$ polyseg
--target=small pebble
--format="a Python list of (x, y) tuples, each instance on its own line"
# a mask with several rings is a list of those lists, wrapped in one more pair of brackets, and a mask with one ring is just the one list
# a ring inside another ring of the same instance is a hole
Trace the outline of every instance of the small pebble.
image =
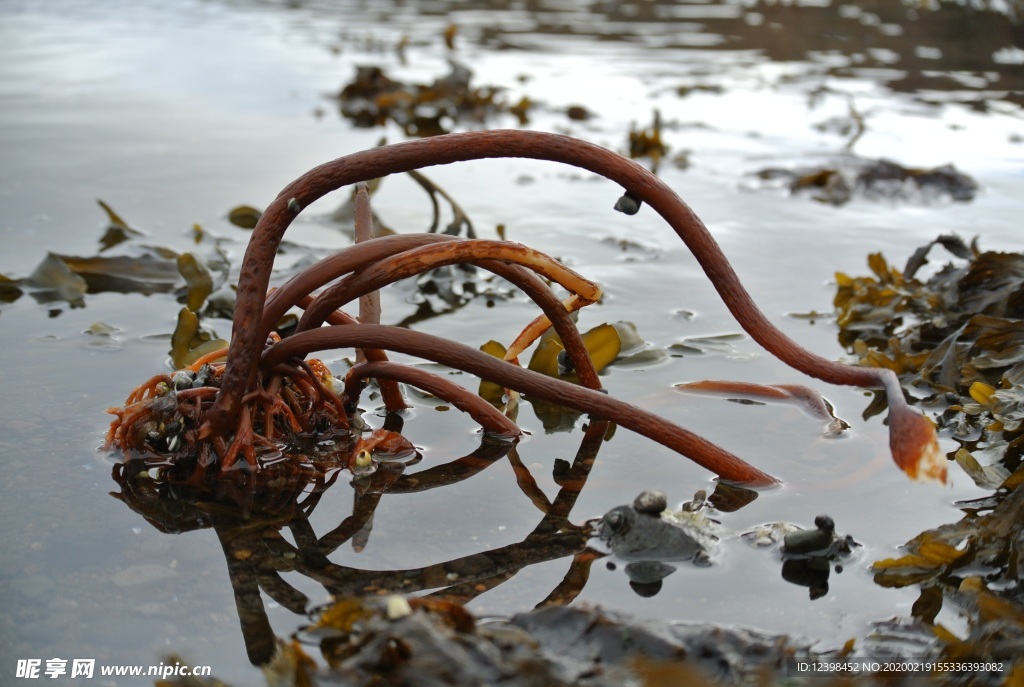
[(387, 617), (391, 620), (395, 620), (412, 614), (412, 610), (411, 606), (404, 596), (397, 595), (393, 595), (387, 598), (386, 607)]
[(557, 369), (558, 375), (563, 376), (569, 374), (574, 371), (574, 366), (572, 360), (567, 351), (563, 349), (557, 353)]
[(685, 512), (695, 512), (704, 507), (707, 501), (707, 495), (705, 490), (698, 490), (694, 495), (692, 500), (682, 505), (682, 510)]
[(835, 525), (833, 520), (830, 516), (822, 514), (815, 518), (814, 523), (817, 528), (822, 531), (831, 533), (835, 531)]
[(656, 490), (646, 490), (637, 496), (633, 504), (634, 509), (638, 512), (653, 515), (658, 515), (667, 509), (667, 498), (664, 493)]
[(182, 370), (177, 372), (176, 372), (172, 378), (174, 388), (179, 391), (191, 388), (195, 375), (194, 373), (188, 370)]
[(784, 537), (783, 548), (786, 553), (793, 554), (809, 554), (821, 551), (826, 551), (832, 542), (832, 533), (819, 529), (817, 530), (806, 530), (795, 532), (788, 534)]

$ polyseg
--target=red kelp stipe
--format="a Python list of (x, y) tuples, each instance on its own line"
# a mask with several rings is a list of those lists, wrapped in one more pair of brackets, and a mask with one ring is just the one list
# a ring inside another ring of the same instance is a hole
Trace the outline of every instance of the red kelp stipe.
[[(479, 396), (464, 393), (423, 370), (387, 361), (386, 351), (398, 351), (467, 371), (503, 386), (620, 424), (691, 458), (727, 482), (769, 486), (777, 480), (704, 439), (646, 411), (606, 396), (569, 312), (599, 299), (600, 288), (541, 252), (515, 243), (424, 234), (361, 240), (293, 276), (285, 285), (267, 294), (272, 266), (283, 234), (302, 208), (339, 187), (431, 166), (485, 158), (522, 157), (558, 162), (586, 169), (619, 184), (625, 192), (614, 208), (633, 215), (645, 202), (666, 221), (690, 249), (739, 323), (760, 344), (794, 369), (831, 383), (884, 389), (889, 405), (890, 446), (897, 464), (911, 475), (946, 479), (932, 424), (906, 403), (899, 382), (890, 370), (849, 366), (819, 357), (788, 338), (757, 308), (707, 228), (671, 189), (643, 167), (602, 147), (562, 135), (526, 131), (500, 130), (453, 134), (398, 143), (348, 155), (315, 168), (287, 186), (269, 206), (252, 234), (240, 271), (232, 337), (225, 361), (198, 367), (207, 377), (183, 389), (178, 376), (160, 375), (135, 391), (112, 424), (107, 443), (124, 451), (196, 457), (200, 466), (228, 468), (242, 455), (247, 465), (258, 468), (257, 448), (317, 432), (349, 433), (346, 413), (355, 409), (362, 378), (378, 378), (388, 410), (404, 406), (395, 381), (421, 387), (469, 413), (488, 432), (508, 434), (514, 426)], [(515, 284), (536, 302), (544, 314), (528, 325), (504, 361), (453, 341), (379, 323), (373, 312), (374, 294), (386, 284), (443, 266), (470, 262)], [(557, 330), (581, 382), (578, 386), (521, 368), (513, 358), (550, 325)], [(318, 361), (304, 359), (309, 353), (340, 347), (354, 347), (366, 361), (351, 370), (343, 390)], [(294, 306), (306, 309), (295, 334), (282, 340), (271, 331), (280, 317)], [(356, 193), (357, 236), (368, 234), (368, 198), (364, 189)], [(561, 303), (544, 281), (558, 282), (572, 295)], [(358, 319), (340, 309), (356, 299), (361, 302)]]

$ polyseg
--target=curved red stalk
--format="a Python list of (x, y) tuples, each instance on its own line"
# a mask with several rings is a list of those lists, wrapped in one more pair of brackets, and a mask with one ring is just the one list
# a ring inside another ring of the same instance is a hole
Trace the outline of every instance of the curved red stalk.
[(939, 453), (933, 427), (905, 402), (897, 379), (891, 370), (850, 366), (823, 358), (805, 349), (776, 328), (757, 307), (707, 228), (686, 204), (666, 184), (640, 165), (602, 147), (563, 135), (517, 130), (467, 132), (413, 140), (351, 154), (316, 167), (286, 187), (267, 209), (253, 233), (241, 269), (230, 350), (220, 392), (200, 430), (200, 438), (227, 432), (234, 426), (241, 399), (254, 375), (264, 338), (258, 336), (265, 296), (277, 247), (296, 213), (330, 191), (356, 182), (420, 168), (482, 158), (524, 157), (559, 162), (583, 168), (616, 182), (636, 201), (646, 203), (663, 217), (687, 245), (738, 322), (762, 346), (793, 368), (828, 382), (853, 386), (884, 387), (890, 408), (890, 445), (898, 464), (916, 463)]
[[(315, 328), (324, 322), (327, 313), (341, 307), (358, 296), (353, 282), (360, 281), (360, 291), (380, 288), (387, 284), (443, 266), (482, 261), (498, 261), (524, 266), (594, 303), (600, 298), (600, 289), (586, 279), (540, 252), (520, 244), (501, 241), (477, 239), (473, 240), (451, 242), (440, 245), (428, 245), (398, 253), (341, 280), (327, 289), (315, 299), (313, 304), (300, 319), (297, 331)], [(565, 311), (564, 307), (559, 302), (559, 309)]]
[[(440, 266), (461, 263), (471, 263), (493, 272), (519, 288), (541, 308), (548, 322), (559, 335), (582, 384), (596, 390), (601, 387), (597, 372), (579, 332), (564, 305), (537, 275), (516, 263), (521, 262), (533, 268), (541, 261), (542, 254), (519, 245), (493, 241), (474, 240), (450, 242), (411, 249), (369, 265), (350, 275), (314, 298), (311, 304), (303, 306), (306, 310), (298, 325), (297, 332), (318, 327), (342, 306), (364, 293), (376, 290), (388, 284)], [(597, 297), (597, 288), (567, 268), (545, 269), (540, 273), (547, 277), (579, 286), (582, 281), (589, 285), (584, 303)], [(552, 260), (544, 255), (543, 261)]]
[(314, 351), (344, 347), (368, 347), (392, 350), (430, 360), (463, 370), (527, 394), (585, 412), (613, 422), (654, 440), (688, 457), (726, 481), (763, 487), (777, 483), (774, 478), (714, 444), (647, 411), (599, 392), (522, 368), (465, 345), (423, 333), (395, 327), (362, 324), (358, 326), (336, 326), (319, 328), (298, 333), (266, 349), (263, 354), (261, 364), (270, 367), (294, 357), (300, 358)]
[[(365, 182), (361, 182), (357, 186), (354, 205), (354, 242), (359, 243), (373, 239), (373, 220), (368, 189)], [(379, 324), (381, 311), (379, 293), (375, 291), (360, 297), (359, 310), (359, 320), (364, 323)], [(365, 362), (361, 350), (357, 355), (357, 362)]]
[[(473, 263), (501, 277), (519, 288), (541, 308), (547, 320), (559, 335), (583, 385), (596, 389), (601, 387), (599, 378), (577, 328), (565, 307), (538, 276), (525, 267), (496, 260), (477, 260), (470, 246), (476, 243), (450, 235), (396, 235), (375, 239), (371, 242), (349, 247), (323, 259), (290, 280), (269, 295), (263, 319), (266, 339), (275, 324), (292, 305), (308, 309), (314, 301), (310, 292), (345, 274), (360, 270), (360, 275), (352, 275), (350, 295), (341, 300), (340, 305), (370, 290), (381, 287), (402, 277), (397, 277), (371, 285), (360, 277), (374, 265), (379, 266), (378, 274), (397, 274), (390, 259), (416, 249), (455, 243), (468, 247), (463, 253), (464, 261)], [(336, 308), (321, 308), (327, 315), (319, 314), (312, 323), (305, 317), (308, 326), (319, 326), (325, 319), (333, 324), (356, 324), (357, 320)], [(569, 283), (586, 282), (589, 290), (598, 288), (579, 275), (565, 268)], [(386, 356), (377, 358), (368, 351), (368, 360), (386, 360)], [(401, 408), (404, 404), (394, 407), (388, 405), (389, 411)]]
[[(458, 237), (432, 234), (407, 234), (382, 237), (347, 247), (320, 260), (293, 276), (266, 296), (257, 338), (261, 341), (265, 340), (277, 323), (291, 307), (296, 306), (304, 297), (339, 277), (372, 263), (389, 257), (397, 253), (424, 245), (462, 240)], [(236, 320), (239, 311), (236, 304)]]
[[(397, 384), (390, 380), (384, 380), (380, 385), (381, 395), (386, 408), (390, 412), (396, 412), (408, 407)], [(341, 310), (336, 310), (328, 315), (328, 321), (333, 325), (359, 325), (358, 320)], [(374, 349), (358, 349), (363, 351), (368, 361), (377, 362), (387, 362), (388, 358), (383, 351)], [(294, 304), (303, 309), (308, 308), (315, 298), (307, 294)]]
[(359, 395), (356, 383), (366, 378), (389, 379), (409, 384), (449, 402), (458, 409), (468, 414), (490, 434), (511, 438), (522, 436), (522, 431), (517, 425), (478, 395), (443, 377), (415, 367), (392, 362), (365, 362), (353, 366), (346, 375), (345, 397), (352, 403)]

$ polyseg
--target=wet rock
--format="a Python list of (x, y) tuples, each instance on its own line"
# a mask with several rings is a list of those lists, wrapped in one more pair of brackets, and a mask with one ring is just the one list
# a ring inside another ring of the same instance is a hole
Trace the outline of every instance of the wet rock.
[(881, 159), (867, 165), (861, 169), (856, 178), (856, 186), (869, 195), (876, 195), (882, 198), (899, 198), (916, 190), (928, 196), (945, 196), (955, 201), (967, 202), (973, 199), (978, 189), (977, 183), (967, 175), (960, 172), (951, 164), (929, 169), (908, 168), (888, 160)]
[(619, 506), (611, 510), (602, 518), (599, 528), (599, 537), (606, 542), (616, 556), (626, 560), (646, 560), (679, 561), (692, 559), (705, 548), (698, 539), (698, 535), (681, 526), (670, 523), (660, 517), (652, 517), (650, 513), (641, 512), (632, 506)]
[(363, 621), (357, 632), (336, 639), (325, 639), (320, 646), (332, 667), (332, 673), (348, 685), (382, 684), (377, 680), (386, 675), (386, 684), (413, 687), (447, 684), (498, 684), (528, 687), (563, 684), (553, 679), (545, 657), (537, 656), (536, 645), (522, 630), (512, 627), (499, 627), (491, 631), (459, 631), (438, 616), (420, 610), (393, 620), (377, 615)]
[(644, 584), (658, 583), (666, 577), (676, 571), (675, 567), (663, 563), (659, 561), (636, 561), (625, 566), (624, 571), (630, 579), (631, 583)]
[(821, 558), (804, 558), (802, 559), (790, 559), (783, 562), (782, 571), (783, 579), (798, 586), (808, 587), (809, 593), (809, 598), (813, 600), (823, 597), (828, 593), (829, 587), (828, 582), (831, 570), (829, 560)]
[(647, 598), (652, 597), (661, 591), (663, 584), (662, 580), (676, 571), (676, 567), (657, 561), (636, 561), (625, 565), (624, 572), (629, 579), (629, 585), (639, 596)]
[(633, 508), (638, 512), (654, 515), (658, 515), (667, 508), (667, 497), (663, 492), (655, 490), (645, 490), (634, 499)]
[[(854, 547), (860, 546), (851, 536), (843, 536), (836, 533), (834, 520), (827, 515), (820, 515), (815, 518), (815, 530), (798, 530), (787, 533), (783, 539), (782, 550), (784, 558), (781, 576), (788, 582), (809, 588), (809, 596), (811, 600), (822, 598), (829, 590), (828, 582), (833, 564), (850, 555)], [(841, 565), (835, 565), (835, 570), (838, 574), (843, 569)]]
[(731, 683), (762, 672), (766, 674), (785, 669), (786, 659), (804, 651), (793, 646), (787, 639), (751, 631), (703, 625), (683, 625), (640, 620), (624, 615), (598, 609), (550, 607), (513, 617), (511, 623), (525, 630), (543, 649), (557, 676), (565, 682), (587, 685), (628, 684), (637, 678), (629, 674), (641, 663), (640, 658), (692, 665), (711, 679)]
[[(495, 684), (513, 687), (580, 685), (586, 687), (606, 687), (628, 684), (654, 684), (643, 680), (643, 667), (647, 661), (691, 670), (712, 680), (737, 682), (755, 677), (783, 676), (788, 660), (809, 656), (809, 650), (782, 637), (709, 625), (678, 625), (585, 607), (568, 608), (553, 606), (513, 616), (509, 621), (454, 623), (445, 614), (418, 609), (390, 620), (382, 608), (364, 615), (350, 630), (333, 636), (319, 635), (319, 645), (331, 668), (323, 680), (332, 684), (358, 685), (427, 686), (446, 684), (472, 685)], [(364, 609), (375, 608), (380, 600), (367, 600)]]
[(800, 530), (788, 533), (784, 536), (782, 549), (784, 554), (790, 557), (812, 557), (830, 560), (850, 553), (855, 546), (860, 546), (849, 536), (836, 535), (834, 522), (829, 515), (820, 515), (815, 518), (815, 530)]
[(621, 367), (632, 367), (636, 368), (654, 366), (668, 361), (669, 355), (665, 350), (659, 349), (648, 349), (639, 351), (625, 357), (616, 364)]
[(947, 201), (966, 202), (973, 200), (979, 188), (976, 181), (949, 164), (933, 168), (921, 168), (907, 167), (887, 159), (865, 160), (857, 158), (845, 158), (826, 166), (789, 169), (767, 168), (756, 173), (757, 177), (767, 185), (786, 185), (793, 194), (809, 193), (814, 200), (837, 206), (845, 204), (857, 197), (875, 201), (922, 204)]
[(801, 527), (788, 523), (777, 522), (757, 526), (746, 531), (741, 534), (741, 538), (756, 548), (769, 548), (777, 545), (784, 540), (785, 536), (795, 532), (803, 531)]
[(817, 529), (830, 533), (835, 531), (835, 525), (833, 520), (830, 516), (822, 514), (816, 517), (814, 523)]
[(833, 541), (832, 533), (816, 529), (814, 530), (802, 530), (786, 535), (784, 539), (783, 548), (786, 553), (793, 554), (811, 554), (815, 552), (827, 552)]

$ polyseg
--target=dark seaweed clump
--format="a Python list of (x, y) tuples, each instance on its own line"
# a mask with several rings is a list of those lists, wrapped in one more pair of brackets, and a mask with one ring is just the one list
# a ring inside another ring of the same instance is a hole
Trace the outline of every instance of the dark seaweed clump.
[[(976, 240), (969, 245), (956, 236), (942, 236), (913, 253), (903, 270), (892, 267), (879, 253), (868, 257), (873, 276), (855, 277), (837, 274), (838, 290), (835, 299), (841, 342), (865, 364), (893, 369), (907, 387), (916, 387), (939, 412), (940, 435), (956, 440), (960, 447), (949, 456), (980, 486), (992, 490), (991, 496), (959, 504), (965, 514), (962, 520), (921, 533), (905, 545), (903, 555), (874, 562), (875, 582), (886, 587), (918, 586), (920, 594), (912, 610), (911, 627), (940, 641), (944, 659), (983, 658), (1019, 667), (1024, 652), (1024, 536), (1020, 526), (1024, 519), (1024, 467), (1021, 460), (1024, 434), (1024, 254), (981, 250)], [(917, 278), (932, 247), (941, 246), (955, 258), (926, 279)], [(996, 675), (977, 673), (944, 676), (950, 684), (985, 684), (999, 681)], [(966, 632), (951, 631), (938, 616), (944, 608), (966, 618)]]

